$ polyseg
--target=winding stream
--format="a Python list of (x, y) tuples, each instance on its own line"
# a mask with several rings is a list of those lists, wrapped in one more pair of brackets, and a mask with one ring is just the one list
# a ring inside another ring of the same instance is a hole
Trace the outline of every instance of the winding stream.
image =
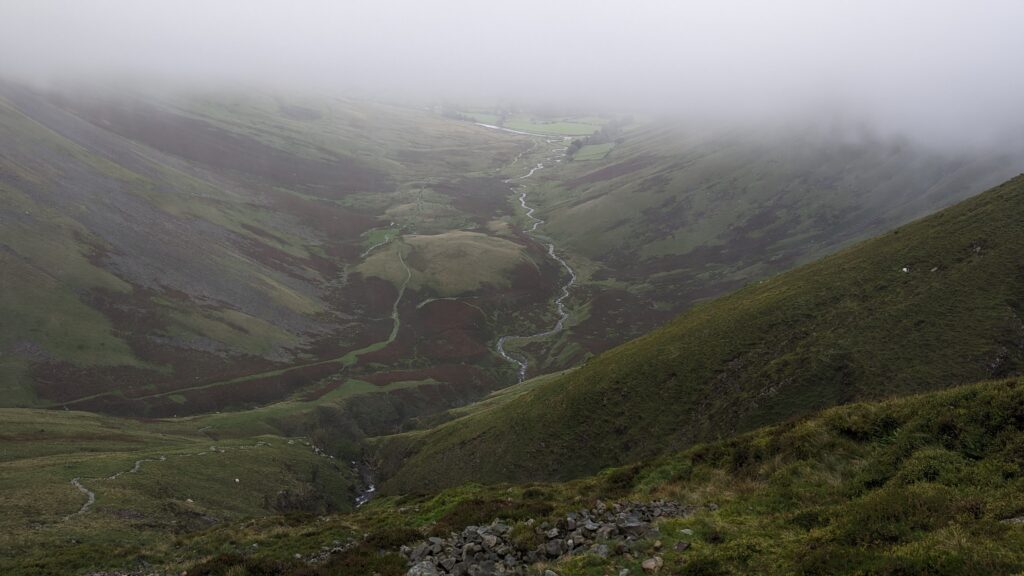
[[(496, 350), (500, 356), (517, 367), (518, 382), (523, 382), (526, 378), (529, 363), (526, 358), (519, 358), (510, 354), (506, 349), (506, 344), (511, 341), (520, 341), (551, 336), (563, 330), (570, 315), (564, 303), (569, 296), (571, 287), (576, 283), (577, 277), (572, 267), (561, 257), (556, 253), (554, 243), (544, 242), (548, 249), (548, 256), (556, 261), (569, 274), (569, 279), (561, 286), (561, 294), (553, 301), (559, 318), (551, 329), (528, 335), (504, 335), (499, 338), (496, 345)], [(525, 215), (532, 220), (532, 224), (528, 231), (532, 235), (536, 237), (535, 231), (545, 221), (533, 215), (537, 208), (527, 205), (527, 191), (521, 190), (518, 197), (520, 204), (525, 211)], [(541, 162), (534, 166), (525, 175), (505, 181), (510, 184), (514, 180), (522, 180), (530, 177), (539, 170), (545, 168), (545, 164)], [(525, 134), (520, 132), (481, 124), (483, 126), (500, 129), (511, 132)], [(515, 193), (514, 186), (509, 188)]]

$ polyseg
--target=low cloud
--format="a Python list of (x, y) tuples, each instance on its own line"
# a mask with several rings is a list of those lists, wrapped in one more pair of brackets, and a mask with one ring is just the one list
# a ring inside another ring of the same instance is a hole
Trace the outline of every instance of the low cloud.
[(713, 122), (790, 121), (861, 123), (930, 140), (975, 143), (1020, 135), (1024, 119), (1024, 33), (1024, 3), (1017, 1), (881, 0), (841, 1), (786, 0), (662, 1), (520, 1), (498, 3), (460, 0), (344, 2), (320, 0), (151, 0), (6, 0), (0, 4), (0, 76), (37, 83), (122, 80), (208, 88), (255, 84), (278, 90), (353, 93), (426, 100), (507, 101), (674, 115)]

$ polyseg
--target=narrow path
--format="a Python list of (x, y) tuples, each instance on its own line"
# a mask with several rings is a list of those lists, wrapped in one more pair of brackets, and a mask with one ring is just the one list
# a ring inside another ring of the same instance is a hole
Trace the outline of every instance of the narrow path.
[(400, 326), (399, 306), (411, 277), (411, 271), (405, 262), (400, 244), (397, 251), (399, 260), (406, 274), (405, 278), (399, 289), (398, 295), (393, 304), (392, 316), (393, 322), (393, 328), (386, 343), (391, 344), (397, 336)]
[(75, 516), (83, 514), (89, 510), (95, 503), (96, 499), (95, 493), (81, 484), (79, 476), (71, 480), (71, 484), (78, 490), (84, 494), (87, 498), (87, 500), (79, 510), (69, 515), (64, 518), (65, 521)]
[[(69, 482), (72, 486), (86, 496), (86, 501), (79, 510), (64, 517), (64, 521), (86, 513), (96, 503), (96, 493), (84, 485), (81, 477), (75, 477)], [(224, 453), (230, 450), (247, 450), (270, 445), (266, 442), (260, 441), (251, 445), (230, 446), (225, 448), (220, 448), (212, 445), (209, 450), (193, 453), (171, 455), (176, 458)], [(131, 468), (113, 474), (104, 478), (90, 478), (86, 480), (115, 480), (126, 474), (134, 474), (139, 473), (144, 462), (160, 462), (168, 460), (168, 455), (161, 455), (156, 458), (147, 458), (136, 460)]]
[[(504, 335), (499, 338), (496, 345), (496, 351), (504, 359), (517, 367), (517, 382), (523, 382), (526, 378), (529, 363), (528, 359), (514, 356), (507, 351), (506, 346), (509, 342), (513, 342), (548, 337), (553, 335), (563, 330), (570, 316), (565, 304), (570, 294), (570, 290), (577, 280), (577, 275), (571, 266), (561, 257), (557, 255), (554, 243), (550, 242), (543, 242), (547, 247), (549, 257), (556, 261), (568, 274), (569, 278), (561, 287), (561, 294), (553, 301), (559, 318), (551, 329), (527, 335)], [(544, 221), (534, 215), (536, 208), (527, 204), (527, 190), (521, 190), (518, 195), (519, 203), (525, 211), (525, 215), (533, 222), (527, 232), (536, 237), (536, 230)], [(533, 176), (537, 171), (545, 168), (545, 164), (541, 162), (530, 169), (526, 174), (513, 179), (506, 180), (510, 185), (513, 181), (523, 180)], [(526, 133), (483, 124), (479, 125), (519, 134)], [(555, 160), (553, 155), (548, 161)], [(519, 155), (512, 163), (518, 161)], [(514, 185), (510, 190), (515, 191)], [(555, 149), (556, 154), (560, 149)]]

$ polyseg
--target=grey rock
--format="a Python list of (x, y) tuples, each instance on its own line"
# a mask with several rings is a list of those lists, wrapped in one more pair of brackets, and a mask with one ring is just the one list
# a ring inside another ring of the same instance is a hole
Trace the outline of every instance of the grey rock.
[(658, 572), (662, 567), (664, 563), (662, 558), (659, 556), (655, 556), (655, 557), (644, 560), (641, 565), (642, 569), (647, 573), (652, 574)]
[(431, 562), (427, 561), (423, 561), (413, 566), (407, 571), (406, 576), (440, 576), (440, 574)]
[(548, 556), (552, 558), (556, 558), (562, 554), (564, 549), (563, 542), (557, 539), (548, 541), (545, 547), (545, 552)]

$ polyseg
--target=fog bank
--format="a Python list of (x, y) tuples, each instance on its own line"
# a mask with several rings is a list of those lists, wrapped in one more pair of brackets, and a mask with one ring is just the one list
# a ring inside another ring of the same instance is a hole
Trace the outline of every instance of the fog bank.
[(716, 122), (810, 119), (871, 124), (931, 140), (975, 142), (1020, 134), (1024, 119), (1024, 33), (1024, 1), (870, 0), (852, 2), (799, 0), (651, 1), (521, 1), (496, 3), (465, 0), (345, 2), (318, 0), (154, 0), (3, 0), (0, 4), (0, 76), (35, 83), (115, 79), (198, 87), (255, 84), (273, 89), (366, 94), (426, 100), (515, 101), (658, 113)]

